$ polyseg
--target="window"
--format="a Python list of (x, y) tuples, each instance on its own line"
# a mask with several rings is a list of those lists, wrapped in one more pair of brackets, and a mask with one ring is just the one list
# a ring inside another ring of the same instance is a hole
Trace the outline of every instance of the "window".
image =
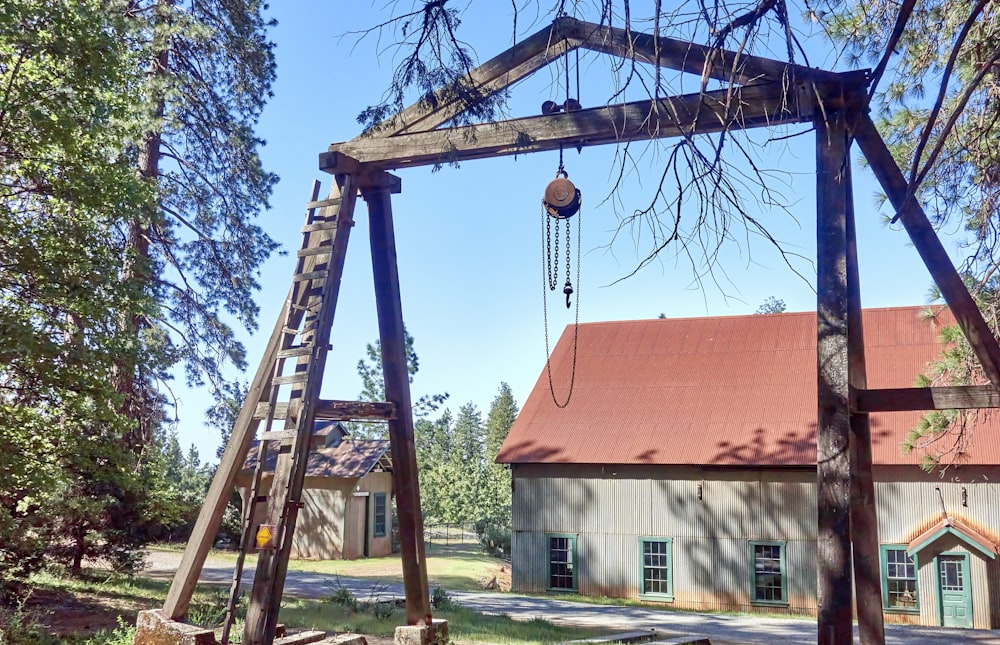
[(787, 605), (787, 577), (785, 565), (785, 544), (781, 542), (750, 542), (752, 558), (752, 579), (753, 587), (751, 600), (754, 603)]
[(641, 570), (641, 579), (640, 598), (646, 598), (656, 600), (673, 600), (672, 581), (672, 538), (639, 538)]
[(374, 537), (385, 537), (387, 532), (387, 497), (385, 493), (376, 493), (374, 496)]
[(564, 590), (575, 591), (577, 587), (576, 566), (576, 536), (570, 535), (548, 535), (548, 565), (549, 575), (548, 588), (552, 590)]
[(919, 612), (917, 585), (916, 562), (914, 558), (908, 555), (905, 545), (881, 545), (883, 599), (885, 610), (892, 612)]

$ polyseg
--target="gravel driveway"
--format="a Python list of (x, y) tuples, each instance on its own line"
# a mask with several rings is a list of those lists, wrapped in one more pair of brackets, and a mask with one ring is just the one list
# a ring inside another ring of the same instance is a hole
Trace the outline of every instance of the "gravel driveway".
[[(484, 613), (503, 614), (519, 620), (541, 618), (551, 622), (632, 631), (639, 629), (655, 629), (674, 634), (699, 635), (732, 643), (761, 644), (804, 644), (816, 642), (816, 623), (812, 620), (787, 619), (657, 610), (643, 607), (609, 606), (505, 593), (448, 591), (456, 603)], [(288, 571), (284, 593), (297, 597), (319, 599), (330, 595), (340, 586), (348, 588), (358, 599), (402, 597), (402, 585), (375, 583), (364, 579), (298, 571)], [(1000, 644), (1000, 630), (961, 630), (900, 625), (886, 625), (887, 645)], [(150, 551), (143, 574), (154, 579), (170, 579), (180, 562), (181, 554), (177, 552)], [(210, 584), (230, 585), (233, 565), (227, 561), (209, 557), (202, 571), (201, 581)], [(252, 567), (244, 573), (243, 584), (248, 587), (253, 577)]]

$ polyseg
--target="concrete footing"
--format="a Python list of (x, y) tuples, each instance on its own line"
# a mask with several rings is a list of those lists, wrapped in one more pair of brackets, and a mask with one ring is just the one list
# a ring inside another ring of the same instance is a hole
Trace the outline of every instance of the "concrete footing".
[(396, 627), (394, 640), (396, 645), (445, 645), (449, 642), (448, 633), (448, 625), (446, 620), (434, 619), (431, 625), (403, 626)]
[(136, 623), (136, 634), (132, 645), (215, 645), (215, 637), (213, 631), (184, 623), (174, 621), (166, 617), (160, 609), (140, 611)]

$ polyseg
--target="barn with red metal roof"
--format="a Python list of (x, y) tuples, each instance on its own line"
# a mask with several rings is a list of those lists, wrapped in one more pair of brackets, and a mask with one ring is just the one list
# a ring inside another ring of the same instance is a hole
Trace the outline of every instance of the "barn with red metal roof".
[[(545, 366), (496, 459), (511, 466), (513, 477), (513, 585), (519, 591), (562, 591), (662, 602), (691, 609), (816, 613), (816, 472), (817, 362), (815, 313), (780, 314), (590, 323), (566, 330), (551, 356), (552, 388)], [(888, 621), (984, 628), (1000, 627), (1000, 503), (1000, 441), (990, 439), (1000, 428), (992, 413), (978, 413), (961, 445), (949, 435), (905, 453), (901, 446), (922, 412), (871, 413), (870, 418), (885, 616)], [(938, 306), (864, 310), (863, 317), (868, 387), (908, 388), (941, 352), (940, 331), (954, 319)], [(929, 473), (919, 467), (927, 456), (948, 466)]]

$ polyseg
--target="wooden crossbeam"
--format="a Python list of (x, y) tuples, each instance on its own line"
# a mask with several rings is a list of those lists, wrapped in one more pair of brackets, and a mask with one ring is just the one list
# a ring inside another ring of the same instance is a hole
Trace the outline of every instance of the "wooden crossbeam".
[(598, 108), (427, 132), (418, 132), (385, 138), (371, 137), (331, 145), (328, 152), (320, 154), (320, 169), (332, 173), (346, 172), (337, 155), (347, 155), (353, 162), (385, 169), (390, 169), (559, 149), (560, 145), (587, 146), (670, 137), (694, 133), (702, 134), (767, 125), (777, 125), (812, 121), (814, 110), (812, 101), (800, 101), (795, 88), (788, 88), (781, 83), (767, 83), (737, 88), (665, 98), (655, 102), (648, 100)]
[(785, 79), (829, 81), (837, 77), (836, 73), (808, 68), (779, 61), (696, 44), (685, 41), (586, 22), (568, 18), (564, 27), (564, 33), (577, 40), (581, 47), (621, 58), (628, 59), (690, 73), (699, 76), (743, 85), (768, 80), (775, 81)]
[[(386, 421), (396, 419), (396, 406), (390, 402), (375, 402), (324, 400), (318, 400), (315, 409), (315, 419), (333, 421)], [(288, 414), (289, 403), (277, 403), (270, 418), (277, 419), (285, 419)], [(269, 403), (260, 403), (257, 407), (254, 418), (259, 419), (267, 418), (269, 410)]]
[(993, 385), (977, 385), (975, 386), (958, 386), (913, 388), (859, 389), (851, 393), (854, 410), (860, 412), (917, 411), (932, 410), (1000, 408), (1000, 394)]
[(922, 207), (910, 193), (910, 187), (868, 114), (858, 113), (853, 120), (853, 135), (896, 211), (911, 240), (964, 333), (984, 372), (994, 386), (1000, 388), (1000, 346), (954, 266)]

